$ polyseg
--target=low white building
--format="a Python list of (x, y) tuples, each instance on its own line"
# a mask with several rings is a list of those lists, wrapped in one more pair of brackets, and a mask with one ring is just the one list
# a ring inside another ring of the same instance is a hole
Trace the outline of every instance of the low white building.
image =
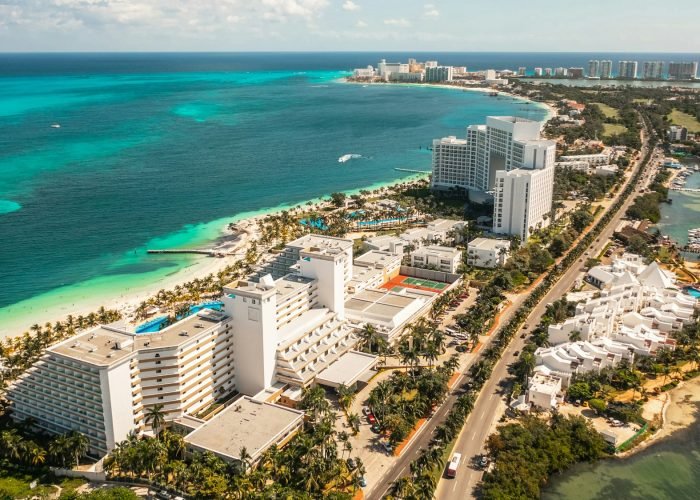
[(562, 379), (559, 377), (540, 372), (536, 372), (529, 381), (529, 385), (527, 391), (527, 400), (531, 405), (544, 410), (549, 410), (558, 407), (558, 396), (562, 389)]
[(354, 69), (353, 74), (354, 78), (373, 78), (376, 74), (376, 72), (374, 68), (370, 65), (365, 68), (360, 68)]
[(592, 154), (568, 155), (564, 155), (560, 157), (560, 162), (586, 162), (590, 167), (598, 165), (610, 165), (612, 158), (612, 154), (607, 152), (603, 153)]
[(510, 257), (510, 250), (511, 242), (508, 240), (478, 237), (467, 244), (467, 264), (477, 267), (491, 268), (503, 266)]
[(461, 262), (462, 252), (457, 248), (433, 245), (420, 248), (411, 253), (411, 263), (413, 267), (432, 269), (449, 273), (456, 273)]
[(399, 255), (403, 255), (405, 246), (407, 245), (407, 242), (397, 236), (389, 235), (384, 235), (380, 236), (377, 236), (366, 239), (363, 243), (364, 247), (371, 250), (385, 251)]

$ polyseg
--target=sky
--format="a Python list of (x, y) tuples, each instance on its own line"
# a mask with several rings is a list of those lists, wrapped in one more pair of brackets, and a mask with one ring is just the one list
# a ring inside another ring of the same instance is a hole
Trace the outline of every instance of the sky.
[(653, 0), (434, 0), (429, 3), (413, 0), (0, 0), (0, 52), (65, 51), (345, 51), (412, 50), (439, 51), (646, 52), (695, 52), (700, 46), (700, 30), (696, 28), (700, 13), (700, 2), (661, 2)]

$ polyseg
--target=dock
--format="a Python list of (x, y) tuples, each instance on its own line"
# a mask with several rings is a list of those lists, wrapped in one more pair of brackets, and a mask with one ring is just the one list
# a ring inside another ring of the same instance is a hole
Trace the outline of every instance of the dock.
[(149, 254), (196, 254), (205, 255), (213, 257), (222, 257), (228, 254), (224, 252), (218, 251), (210, 249), (148, 249), (147, 252)]
[(432, 172), (430, 171), (426, 171), (409, 169), (401, 168), (394, 168), (395, 172), (396, 171), (411, 173), (429, 174)]
[(675, 191), (681, 192), (685, 192), (700, 193), (700, 188), (694, 188), (676, 187), (671, 187), (668, 189)]

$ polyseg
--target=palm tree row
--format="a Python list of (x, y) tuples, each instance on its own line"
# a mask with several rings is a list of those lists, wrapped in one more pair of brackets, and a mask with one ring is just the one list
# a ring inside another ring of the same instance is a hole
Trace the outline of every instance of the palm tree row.
[(76, 431), (60, 435), (48, 440), (46, 436), (34, 435), (30, 429), (32, 423), (28, 422), (13, 426), (6, 425), (5, 429), (0, 432), (0, 458), (18, 462), (27, 466), (40, 466), (46, 463), (57, 466), (66, 467), (71, 467), (78, 464), (80, 459), (86, 455), (89, 449), (89, 441), (86, 436)]

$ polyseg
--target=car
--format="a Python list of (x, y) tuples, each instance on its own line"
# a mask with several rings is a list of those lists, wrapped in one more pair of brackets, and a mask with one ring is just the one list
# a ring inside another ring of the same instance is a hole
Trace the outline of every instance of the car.
[(381, 428), (378, 423), (376, 423), (371, 426), (371, 430), (377, 434), (381, 432)]
[(459, 345), (460, 342), (457, 340), (451, 340), (453, 341), (449, 342), (448, 347), (450, 347), (454, 346)]
[(488, 465), (489, 464), (488, 457), (484, 455), (482, 455), (479, 460), (479, 466), (483, 468), (486, 468)]
[(359, 479), (359, 483), (361, 487), (365, 487), (367, 486), (367, 482), (364, 476), (361, 476)]
[(355, 469), (357, 465), (354, 459), (352, 458), (348, 458), (346, 461), (348, 468), (351, 470)]
[(513, 355), (513, 356), (517, 356), (516, 357), (520, 354), (520, 351), (518, 350), (514, 352)]
[(459, 352), (466, 352), (468, 350), (466, 346), (464, 345), (459, 345), (456, 347), (456, 351)]
[(390, 454), (393, 453), (393, 447), (389, 442), (385, 442), (384, 441), (383, 446), (386, 452)]
[(377, 424), (377, 420), (375, 416), (371, 412), (367, 414), (367, 419), (369, 423), (373, 425), (376, 424)]
[(522, 339), (526, 338), (526, 335), (528, 334), (524, 333), (522, 334), (521, 334), (520, 338)]
[(369, 408), (365, 406), (362, 409), (362, 411), (363, 415), (368, 416), (371, 412)]

